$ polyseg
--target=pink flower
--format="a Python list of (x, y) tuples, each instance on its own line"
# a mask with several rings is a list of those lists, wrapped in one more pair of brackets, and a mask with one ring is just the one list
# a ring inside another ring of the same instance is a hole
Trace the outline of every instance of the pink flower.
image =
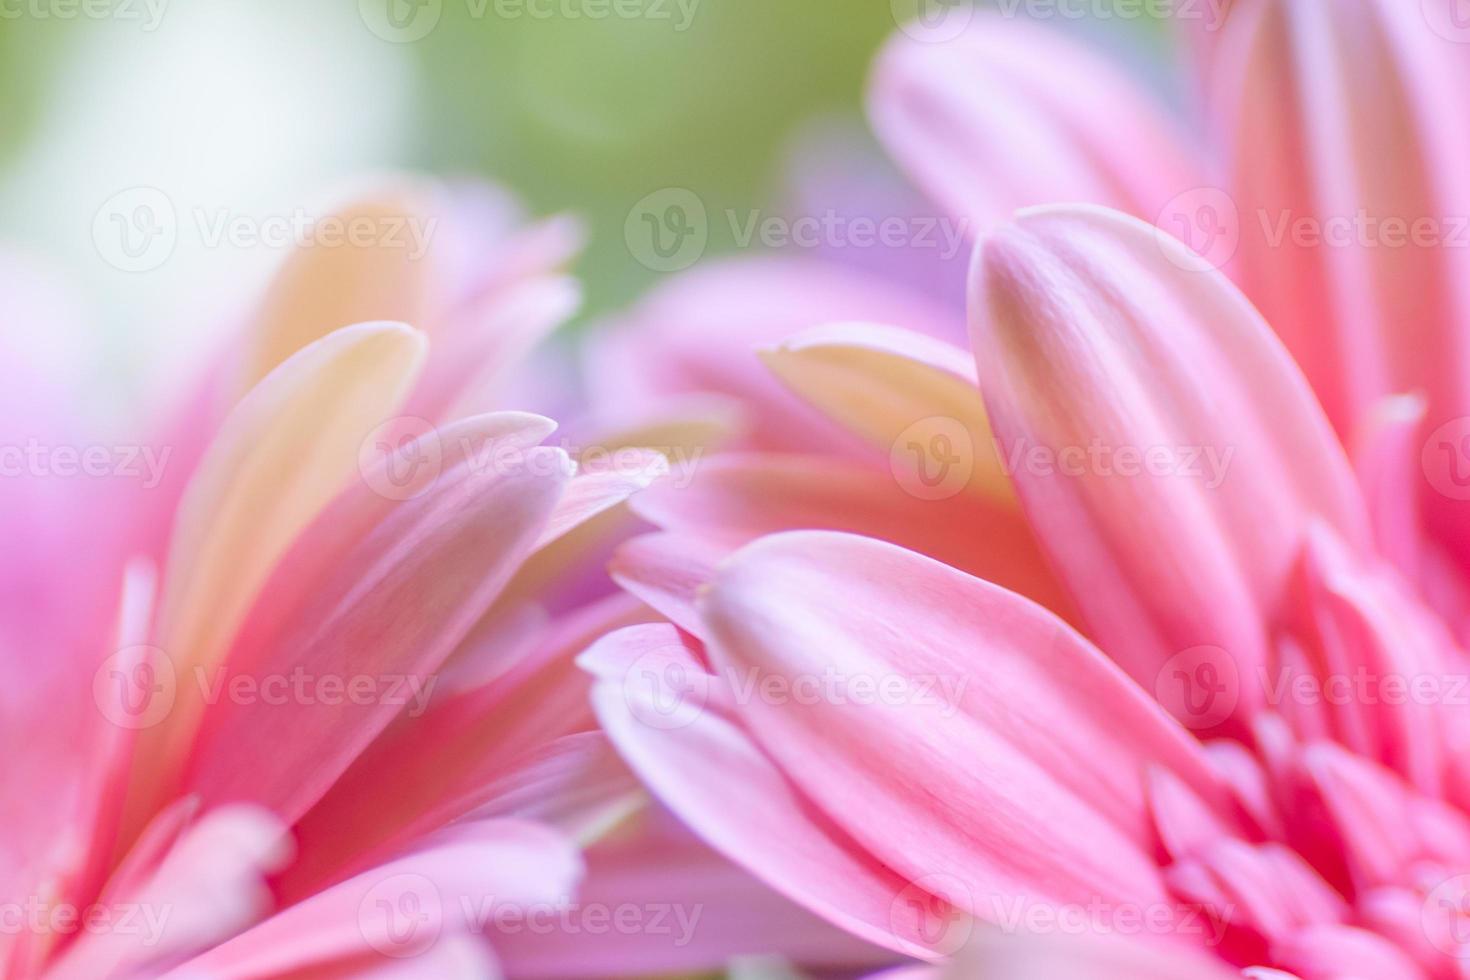
[[(1470, 716), (1451, 692), (1466, 663), (1450, 634), (1371, 545), (1365, 508), (1345, 456), (1299, 372), (1261, 319), (1219, 272), (1187, 267), (1185, 248), (1141, 223), (1101, 209), (1059, 208), (1031, 212), (985, 240), (975, 266), (973, 308), (977, 361), (998, 451), (1046, 449), (1048, 466), (1022, 464), (1010, 474), (1030, 528), (1089, 632), (1086, 639), (1045, 607), (958, 569), (874, 538), (822, 530), (774, 534), (725, 555), (754, 532), (733, 495), (657, 490), (640, 506), (671, 530), (624, 553), (623, 580), (680, 626), (638, 625), (613, 634), (585, 654), (601, 722), (641, 777), (700, 834), (776, 888), (863, 938), (927, 959), (963, 949), (972, 917), (1007, 931), (1110, 933), (1175, 952), (1185, 973), (1193, 961), (1282, 968), (1302, 977), (1446, 975), (1462, 951), (1457, 903), (1470, 885), (1470, 791), (1456, 762)], [(1007, 516), (939, 526), (977, 552)], [(814, 526), (797, 500), (773, 495), (761, 516), (771, 524)], [(909, 520), (940, 522), (958, 513), (914, 501)], [(1069, 449), (1096, 446), (1096, 463), (1070, 468)], [(1029, 558), (1017, 551), (992, 557), (1016, 576)], [(1230, 460), (1215, 476), (1195, 469), (1203, 454)], [(842, 515), (881, 533), (877, 513)]]
[[(619, 630), (584, 654), (601, 723), (641, 778), (701, 836), (777, 889), (858, 936), (959, 975), (1055, 976), (1456, 977), (1470, 949), (1470, 790), (1462, 771), (1470, 713), (1463, 635), (1463, 404), (1464, 253), (1428, 231), (1450, 232), (1469, 183), (1452, 168), (1470, 126), (1435, 109), (1463, 81), (1469, 49), (1445, 36), (1438, 3), (1415, 9), (1241, 0), (1222, 33), (1197, 39), (1215, 71), (1229, 174), (1212, 188), (1164, 118), (1112, 68), (1068, 43), (988, 17), (954, 43), (895, 42), (880, 64), (873, 101), (874, 124), (908, 171), (950, 213), (984, 229), (968, 284), (972, 358), (925, 319), (857, 323), (840, 309), (762, 353), (780, 379), (884, 455), (754, 453), (714, 459), (685, 492), (657, 486), (633, 506), (662, 530), (620, 550), (614, 576), (670, 621)], [(1424, 232), (1417, 241), (1308, 241), (1295, 222), (1326, 228), (1361, 209), (1388, 235), (1393, 217)], [(1215, 241), (1201, 235), (1223, 201), (1234, 212)], [(1096, 203), (1031, 208), (998, 225), (1010, 209), (1074, 198)], [(1271, 215), (1287, 220), (1291, 241), (1263, 235)]]
[(98, 435), (71, 419), (53, 390), (74, 350), (33, 335), (66, 326), (54, 304), (36, 294), (7, 323), (6, 445), (11, 472), (4, 482), (6, 613), (0, 647), (7, 684), (0, 730), (8, 772), (0, 862), (0, 972), (7, 976), (247, 976), (410, 969), (417, 975), (493, 975), (497, 970), (483, 907), (555, 908), (572, 900), (585, 867), (576, 836), (636, 807), (641, 797), (598, 733), (573, 656), (606, 628), (643, 619), (636, 603), (613, 591), (580, 592), (580, 569), (598, 561), (609, 530), (597, 522), (666, 469), (659, 456), (630, 449), (611, 466), (581, 465), (547, 441), (556, 425), (540, 415), (497, 410), (508, 371), (576, 305), (576, 289), (560, 270), (578, 243), (564, 219), (524, 228), (490, 191), (392, 181), (345, 205), (338, 216), (353, 227), (412, 220), (437, 228), (426, 256), (410, 256), (384, 238), (368, 246), (316, 244), (291, 254), (233, 348), (154, 439)]

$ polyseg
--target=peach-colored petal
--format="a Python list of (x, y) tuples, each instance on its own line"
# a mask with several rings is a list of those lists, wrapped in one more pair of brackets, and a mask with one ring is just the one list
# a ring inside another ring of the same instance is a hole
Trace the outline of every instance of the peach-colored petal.
[[(687, 486), (671, 480), (662, 481), (632, 500), (633, 509), (651, 523), (686, 538), (733, 547), (777, 531), (812, 529), (845, 531), (894, 542), (1001, 585), (1047, 606), (1070, 621), (1076, 618), (1071, 603), (1047, 565), (1026, 522), (1013, 506), (960, 494), (933, 499), (913, 495), (910, 484), (890, 471), (816, 455), (723, 453), (706, 461), (692, 474)], [(622, 548), (613, 568), (627, 586), (634, 577), (631, 559), (639, 545), (631, 542)], [(686, 553), (694, 562), (715, 552), (691, 540)], [(691, 571), (678, 579), (693, 585), (700, 584)], [(679, 621), (683, 628), (698, 631), (687, 621)], [(677, 544), (667, 553), (677, 561)]]
[(865, 453), (862, 443), (805, 406), (772, 378), (755, 353), (805, 328), (836, 321), (865, 320), (889, 323), (937, 336), (955, 336), (959, 329), (955, 315), (896, 285), (881, 283), (853, 271), (815, 261), (763, 259), (709, 263), (671, 280), (589, 344), (589, 381), (594, 409), (612, 425), (628, 428), (654, 418), (668, 418), (669, 403), (697, 395), (724, 395), (743, 413), (745, 448)]
[[(259, 616), (247, 620), (223, 668), (198, 678), (217, 699), (210, 704), (190, 756), (185, 788), (211, 803), (241, 799), (259, 803), (293, 823), (319, 799), (377, 734), (400, 712), (423, 713), (432, 694), (437, 669), (465, 637), (541, 535), (571, 475), (571, 465), (560, 449), (540, 447), (523, 452), (520, 467), (507, 473), (481, 467), (469, 456), (454, 460), (426, 493), (398, 504), (339, 557), (331, 573), (298, 593), (298, 579), (288, 571), (263, 589)], [(481, 420), (472, 420), (444, 431), (450, 442), (480, 444)], [(309, 553), (319, 545), (308, 533), (297, 546)], [(253, 694), (238, 699), (233, 692), (243, 683)], [(348, 498), (339, 506), (350, 511), (356, 502)], [(337, 516), (329, 510), (321, 519), (329, 524)], [(374, 493), (365, 483), (356, 492)]]
[(431, 242), (435, 212), (429, 185), (406, 180), (388, 181), (322, 216), (322, 222), (340, 222), (344, 230), (357, 229), (339, 242), (328, 238), (304, 244), (289, 256), (268, 291), (252, 331), (253, 357), (243, 379), (245, 389), (253, 386), (300, 349), (338, 329), (358, 323), (390, 320), (423, 327), (432, 301), (430, 263), (409, 234), (411, 222), (419, 225)]
[[(763, 362), (792, 390), (873, 444), (900, 466), (926, 471), (937, 466), (952, 467), (956, 473), (942, 487), (948, 495), (964, 490), (1004, 502), (1014, 498), (997, 453), (975, 377), (973, 358), (965, 350), (925, 335), (872, 323), (825, 325), (805, 331), (762, 353)], [(941, 439), (947, 448), (939, 460), (932, 442)]]

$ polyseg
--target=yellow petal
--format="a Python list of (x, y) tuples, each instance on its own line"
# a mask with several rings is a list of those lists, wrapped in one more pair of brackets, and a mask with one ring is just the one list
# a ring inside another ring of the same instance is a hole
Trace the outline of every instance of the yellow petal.
[[(929, 336), (888, 326), (855, 323), (825, 326), (803, 332), (775, 349), (761, 353), (766, 364), (786, 385), (810, 403), (890, 455), (896, 478), (922, 495), (942, 496), (966, 490), (999, 501), (1014, 501), (1013, 490), (996, 451), (970, 353)], [(936, 478), (927, 489), (920, 477), (928, 474)]]
[(179, 508), (162, 593), (157, 643), (171, 662), (175, 679), (174, 702), (164, 723), (141, 732), (128, 825), (145, 819), (180, 748), (188, 743), (204, 705), (198, 671), (207, 676), (226, 654), (229, 642), (261, 585), (294, 538), (343, 487), (357, 466), (362, 443), (404, 397), (421, 367), (426, 347), (423, 335), (401, 324), (376, 323), (340, 329), (295, 354), (250, 392), (225, 422), (192, 479)]
[(375, 190), (320, 218), (314, 239), (297, 247), (286, 260), (272, 282), (254, 328), (252, 360), (243, 384), (248, 388), (297, 351), (331, 331), (359, 322), (391, 320), (425, 326), (430, 289), (430, 258), (424, 252), (434, 226), (429, 192), (408, 182), (398, 182)]

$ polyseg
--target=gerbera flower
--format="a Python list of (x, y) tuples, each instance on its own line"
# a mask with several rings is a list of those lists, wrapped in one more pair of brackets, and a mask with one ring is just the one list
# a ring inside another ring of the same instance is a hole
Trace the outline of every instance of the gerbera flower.
[[(493, 955), (466, 911), (489, 898), (509, 907), (568, 902), (583, 871), (576, 836), (637, 799), (597, 736), (570, 656), (613, 623), (638, 621), (637, 605), (610, 593), (580, 593), (579, 563), (598, 553), (578, 531), (665, 470), (657, 454), (622, 453), (617, 466), (579, 467), (562, 448), (542, 445), (556, 425), (540, 415), (493, 410), (508, 370), (575, 306), (576, 289), (559, 269), (576, 247), (576, 230), (562, 219), (518, 230), (503, 200), (485, 190), (389, 182), (334, 213), (345, 225), (384, 233), (304, 247), (288, 259), (250, 323), (195, 397), (164, 423), (165, 435), (123, 446), (66, 426), (65, 406), (44, 400), (63, 372), (25, 352), (66, 346), (24, 341), (56, 312), (39, 298), (12, 313), (6, 445), (35, 448), (6, 487), (8, 540), (4, 667), (16, 681), (5, 696), (6, 832), (0, 855), (0, 963), (6, 976), (153, 976), (170, 969), (220, 976), (371, 971), (413, 956), (418, 967), (466, 976), (492, 972)], [(408, 219), (439, 223), (433, 249), (422, 258), (395, 247), (387, 231)], [(80, 479), (65, 450), (99, 464)], [(120, 457), (157, 463), (146, 474)]]
[[(1442, 5), (1233, 4), (1224, 32), (1199, 38), (1225, 126), (1218, 187), (1139, 88), (1077, 45), (989, 17), (952, 41), (898, 40), (880, 63), (873, 100), (875, 125), (914, 178), (952, 213), (985, 228), (968, 284), (972, 359), (930, 321), (819, 325), (764, 354), (780, 378), (874, 445), (878, 459), (750, 455), (711, 464), (688, 493), (657, 489), (638, 508), (665, 531), (626, 546), (615, 567), (621, 582), (671, 620), (615, 632), (585, 655), (602, 724), (643, 779), (701, 835), (775, 887), (855, 934), (912, 957), (954, 961), (955, 975), (1167, 976), (1432, 977), (1458, 976), (1465, 955), (1470, 829), (1462, 768), (1465, 734), (1460, 467), (1464, 254), (1435, 239), (1282, 245), (1264, 218), (1318, 222), (1359, 213), (1450, 231), (1468, 185), (1451, 167), (1468, 127), (1436, 110), (1444, 93), (1462, 88), (1467, 56)], [(1112, 206), (1033, 209), (997, 229), (997, 210), (1070, 198)]]

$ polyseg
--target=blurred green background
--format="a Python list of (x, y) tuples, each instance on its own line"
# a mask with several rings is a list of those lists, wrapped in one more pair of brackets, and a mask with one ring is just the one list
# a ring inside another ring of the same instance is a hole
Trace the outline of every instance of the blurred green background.
[[(146, 273), (120, 271), (97, 259), (91, 223), (111, 196), (139, 186), (162, 188), (178, 207), (226, 207), (255, 216), (316, 200), (350, 177), (399, 167), (494, 178), (519, 194), (533, 213), (579, 212), (593, 235), (578, 272), (587, 284), (586, 319), (627, 304), (659, 277), (629, 254), (622, 227), (635, 202), (664, 187), (689, 188), (715, 213), (781, 206), (790, 147), (810, 122), (835, 119), (861, 134), (863, 90), (870, 61), (905, 9), (949, 0), (0, 0), (0, 239), (55, 258), (84, 287), (94, 318), (124, 361), (185, 359), (239, 313), (279, 255), (181, 247), (164, 268)], [(1136, 16), (1122, 32), (1144, 43)], [(711, 255), (732, 246), (715, 236)]]
[[(16, 166), (51, 114), (73, 112), (54, 97), (88, 67), (103, 68), (90, 52), (125, 51), (144, 61), (177, 48), (169, 35), (186, 34), (205, 51), (219, 49), (220, 65), (253, 62), (266, 74), (279, 67), (271, 35), (288, 47), (308, 20), (315, 42), (300, 53), (318, 61), (301, 75), (307, 87), (332, 87), (348, 74), (357, 82), (353, 99), (318, 123), (327, 129), (343, 110), (371, 114), (411, 91), (406, 110), (385, 122), (404, 129), (344, 160), (347, 172), (406, 166), (440, 173), (489, 175), (512, 187), (537, 214), (571, 209), (586, 216), (595, 234), (582, 271), (593, 311), (627, 302), (655, 275), (631, 260), (620, 240), (630, 205), (655, 189), (672, 186), (693, 188), (713, 210), (770, 200), (784, 143), (801, 119), (841, 112), (858, 121), (866, 64), (895, 23), (888, 0), (637, 0), (643, 15), (596, 17), (599, 0), (511, 0), (441, 0), (435, 26), (421, 39), (398, 43), (373, 34), (368, 0), (169, 0), (153, 26), (144, 0), (111, 0), (110, 16), (87, 16), (80, 8), (93, 0), (0, 0), (0, 170)], [(104, 119), (88, 155), (99, 169), (134, 136), (123, 118)], [(211, 31), (202, 9), (231, 7), (218, 20), (250, 18), (251, 31)], [(184, 123), (190, 127), (242, 125), (222, 109), (222, 115)], [(209, 65), (191, 59), (174, 79), (179, 86), (212, 84), (182, 71)], [(393, 62), (393, 71), (362, 72), (353, 62)], [(142, 117), (168, 107), (124, 105)], [(28, 229), (4, 221), (0, 229), (23, 235)], [(290, 154), (291, 146), (262, 147), (262, 151)], [(98, 77), (98, 88), (128, 80)]]

